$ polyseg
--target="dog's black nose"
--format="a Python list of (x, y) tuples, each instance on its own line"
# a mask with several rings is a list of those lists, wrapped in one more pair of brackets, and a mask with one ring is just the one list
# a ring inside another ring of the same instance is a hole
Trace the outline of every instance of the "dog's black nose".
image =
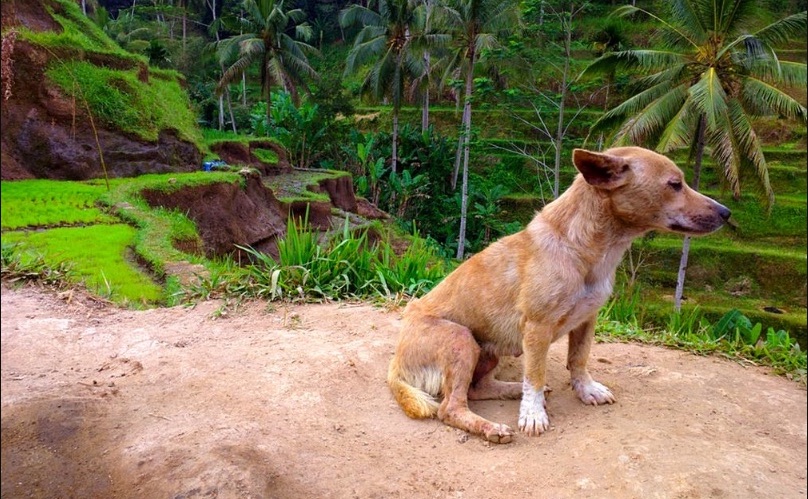
[(718, 204), (718, 212), (720, 216), (724, 221), (728, 221), (731, 215), (731, 210), (730, 210), (726, 207), (720, 204)]

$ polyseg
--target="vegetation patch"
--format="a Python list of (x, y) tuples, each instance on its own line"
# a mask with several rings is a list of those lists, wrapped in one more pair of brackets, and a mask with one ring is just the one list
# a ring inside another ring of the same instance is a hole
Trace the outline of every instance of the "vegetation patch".
[(285, 203), (289, 203), (299, 201), (322, 202), (329, 202), (331, 198), (325, 193), (320, 191), (318, 186), (321, 180), (349, 176), (348, 172), (320, 170), (295, 170), (289, 173), (275, 175), (264, 178), (264, 184), (273, 191), (276, 197), (281, 201)]
[(115, 223), (117, 219), (102, 210), (98, 203), (99, 198), (103, 195), (105, 188), (103, 184), (54, 181), (50, 180), (29, 180), (11, 182), (5, 181), (0, 184), (2, 192), (2, 231), (26, 228), (40, 228), (64, 225), (79, 225)]
[(670, 313), (661, 327), (643, 328), (638, 324), (636, 315), (630, 311), (639, 295), (635, 293), (627, 299), (623, 295), (613, 299), (600, 313), (596, 330), (598, 341), (634, 341), (683, 349), (700, 355), (715, 354), (744, 363), (768, 366), (805, 386), (807, 361), (806, 352), (794, 338), (785, 330), (766, 327), (760, 322), (754, 323), (738, 309), (732, 309), (714, 320), (710, 321), (698, 307), (685, 309), (680, 313)]
[(162, 300), (162, 287), (154, 282), (151, 276), (141, 270), (126, 258), (135, 240), (136, 229), (126, 224), (96, 225), (78, 228), (58, 228), (39, 231), (12, 231), (2, 233), (3, 244), (15, 245), (14, 251), (28, 256), (19, 256), (22, 261), (40, 258), (48, 267), (57, 268), (70, 261), (74, 282), (83, 284), (90, 292), (123, 305), (143, 306), (154, 305)]
[(43, 3), (48, 12), (62, 27), (62, 32), (48, 31), (32, 31), (26, 28), (19, 29), (22, 38), (41, 46), (56, 49), (65, 49), (78, 55), (83, 52), (113, 55), (121, 60), (128, 61), (133, 65), (142, 65), (147, 63), (147, 59), (124, 50), (110, 39), (96, 23), (84, 15), (76, 3), (64, 0), (50, 0)]
[(67, 95), (86, 100), (93, 115), (107, 125), (135, 135), (145, 140), (156, 141), (161, 130), (176, 130), (181, 138), (199, 146), (203, 141), (187, 96), (176, 79), (170, 80), (157, 78), (145, 83), (139, 80), (137, 69), (123, 71), (104, 68), (85, 61), (71, 60), (51, 63), (46, 73), (47, 77), (60, 87)]

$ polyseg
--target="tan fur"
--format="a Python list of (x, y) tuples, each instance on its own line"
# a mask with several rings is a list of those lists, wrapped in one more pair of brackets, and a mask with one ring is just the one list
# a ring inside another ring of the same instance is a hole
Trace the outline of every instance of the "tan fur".
[[(573, 388), (584, 403), (596, 405), (615, 402), (609, 389), (592, 380), (586, 368), (597, 312), (612, 293), (615, 269), (634, 238), (654, 229), (700, 235), (719, 229), (729, 217), (729, 209), (687, 187), (678, 167), (666, 157), (642, 148), (624, 147), (597, 153), (576, 148), (572, 161), (580, 172), (569, 189), (535, 216), (524, 230), (501, 239), (463, 263), (427, 295), (410, 303), (404, 312), (399, 342), (388, 373), (388, 382), (396, 399), (407, 415), (414, 418), (438, 416), (442, 421), (495, 442), (508, 443), (514, 434), (509, 426), (488, 421), (469, 410), (468, 399), (521, 398), (519, 429), (530, 435), (540, 434), (550, 426), (544, 407), (546, 357), (550, 343), (569, 333), (568, 367)], [(523, 354), (524, 382), (507, 384), (492, 377), (499, 356)]]

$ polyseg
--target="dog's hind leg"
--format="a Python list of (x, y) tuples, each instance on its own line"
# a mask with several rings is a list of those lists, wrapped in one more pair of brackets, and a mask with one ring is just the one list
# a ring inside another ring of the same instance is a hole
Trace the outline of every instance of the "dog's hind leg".
[(611, 404), (616, 401), (611, 391), (605, 386), (593, 380), (586, 367), (587, 362), (594, 337), (594, 330), (596, 315), (569, 333), (568, 359), (567, 368), (570, 372), (572, 386), (581, 401), (589, 405)]
[(473, 400), (504, 399), (517, 399), (521, 397), (522, 393), (522, 383), (516, 382), (505, 382), (494, 378), (495, 369), (498, 364), (499, 360), (497, 356), (483, 348), (480, 354), (468, 394), (468, 399)]
[(438, 416), (444, 423), (484, 437), (488, 440), (497, 443), (507, 443), (511, 441), (513, 436), (513, 431), (509, 426), (491, 422), (472, 412), (468, 406), (469, 391), (482, 350), (469, 329), (461, 325), (453, 324), (439, 334), (445, 342), (448, 338), (449, 345), (441, 345), (441, 363), (443, 367), (443, 388), (444, 398), (438, 410)]

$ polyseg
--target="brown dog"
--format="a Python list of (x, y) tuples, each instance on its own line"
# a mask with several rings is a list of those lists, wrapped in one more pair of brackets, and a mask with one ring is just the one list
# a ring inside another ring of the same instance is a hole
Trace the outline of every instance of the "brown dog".
[[(566, 192), (539, 212), (523, 231), (501, 239), (466, 261), (423, 298), (411, 302), (404, 311), (402, 329), (394, 358), (389, 367), (388, 382), (394, 396), (407, 415), (415, 419), (436, 416), (445, 423), (499, 443), (511, 442), (513, 431), (509, 426), (488, 421), (468, 409), (468, 399), (521, 399), (518, 428), (530, 436), (538, 435), (550, 428), (545, 406), (545, 364), (550, 344), (569, 333), (568, 367), (572, 387), (585, 404), (613, 403), (616, 399), (608, 388), (592, 379), (586, 367), (598, 311), (612, 293), (616, 268), (633, 239), (651, 230), (671, 231), (700, 236), (719, 229), (729, 218), (730, 210), (687, 186), (680, 169), (667, 157), (639, 147), (621, 147), (600, 153), (577, 149), (573, 153), (573, 163), (580, 173)], [(500, 356), (523, 354), (524, 382), (497, 381), (492, 374)]]

